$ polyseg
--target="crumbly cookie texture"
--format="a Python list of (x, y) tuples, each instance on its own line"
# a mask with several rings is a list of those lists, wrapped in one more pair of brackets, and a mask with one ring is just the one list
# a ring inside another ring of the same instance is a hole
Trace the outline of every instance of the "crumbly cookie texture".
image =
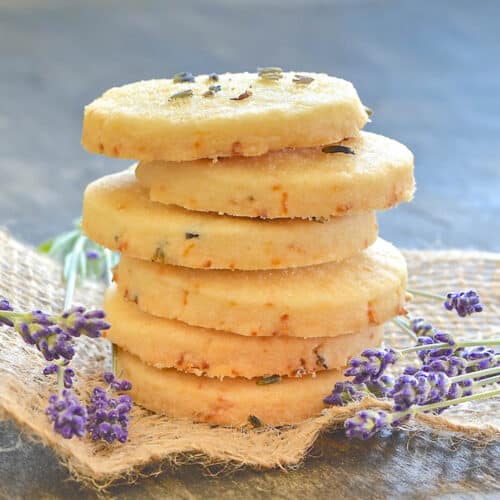
[(266, 375), (271, 373), (285, 376), (300, 377), (327, 369), (338, 369), (346, 366), (348, 359), (368, 348), (380, 345), (383, 333), (383, 327), (371, 327), (363, 332), (331, 338), (326, 337), (303, 339), (295, 337), (249, 337), (226, 332), (192, 326), (179, 321), (155, 317), (142, 312), (137, 305), (120, 295), (114, 285), (106, 291), (104, 306), (111, 329), (104, 334), (112, 342), (137, 356), (145, 363), (160, 368), (175, 368), (180, 371), (213, 377), (237, 377), (252, 378)]
[(344, 379), (341, 370), (329, 370), (319, 373), (314, 377), (310, 375), (302, 378), (282, 378), (279, 382), (268, 384), (257, 384), (258, 379), (228, 378), (222, 380), (183, 373), (173, 369), (158, 369), (143, 363), (135, 356), (119, 349), (117, 355), (118, 371), (132, 383), (131, 395), (136, 402), (153, 411), (166, 414), (174, 417), (189, 418), (195, 421), (221, 425), (241, 426), (249, 424), (249, 416), (257, 417), (251, 421), (272, 425), (292, 424), (317, 415), (325, 408), (323, 398), (330, 393), (336, 382)]
[[(289, 147), (308, 147), (337, 142), (347, 137), (354, 137), (369, 119), (353, 85), (345, 80), (318, 73), (301, 73), (313, 80), (306, 84), (296, 83), (296, 72), (284, 72), (280, 80), (272, 81), (259, 77), (256, 73), (220, 74), (216, 83), (206, 75), (197, 75), (194, 80), (177, 83), (172, 79), (142, 81), (110, 89), (86, 107), (84, 113), (82, 144), (89, 152), (125, 159), (185, 161), (234, 155), (255, 156)], [(220, 85), (220, 90), (208, 94), (211, 85)]]
[(114, 276), (121, 294), (136, 302), (141, 310), (157, 316), (180, 320), (193, 325), (233, 332), (243, 335), (260, 336), (330, 337), (362, 331), (370, 326), (380, 325), (395, 316), (405, 312), (407, 271), (405, 259), (398, 249), (379, 238), (374, 244), (364, 251), (340, 263), (331, 263), (294, 269), (250, 272), (219, 270), (198, 270), (148, 262), (123, 256)]
[(364, 249), (376, 239), (378, 232), (374, 211), (335, 218), (323, 223), (299, 219), (287, 220), (264, 220), (226, 216), (191, 211), (150, 201), (145, 191), (136, 180), (133, 168), (120, 173), (104, 177), (91, 183), (85, 190), (83, 208), (83, 229), (90, 238), (105, 247), (119, 251), (124, 255), (155, 262), (195, 268), (236, 269), (251, 270), (295, 267), (345, 259)]
[(210, 211), (239, 216), (278, 218), (282, 217), (325, 218), (359, 212), (388, 209), (401, 202), (411, 201), (415, 188), (412, 153), (401, 143), (377, 134), (361, 132), (359, 137), (342, 141), (341, 145), (350, 148), (351, 152), (324, 153), (322, 148), (303, 148), (272, 152), (257, 158), (229, 157), (216, 162), (206, 159), (189, 162), (141, 162), (136, 170), (136, 175), (140, 183), (148, 189), (151, 200), (199, 211)]

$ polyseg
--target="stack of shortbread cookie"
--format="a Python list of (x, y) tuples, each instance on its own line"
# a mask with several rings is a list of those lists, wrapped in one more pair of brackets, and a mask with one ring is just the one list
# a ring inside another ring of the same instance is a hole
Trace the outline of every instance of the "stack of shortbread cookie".
[(319, 413), (324, 407), (323, 398), (342, 377), (347, 360), (366, 348), (381, 344), (383, 323), (404, 311), (406, 296), (406, 265), (401, 252), (379, 237), (374, 210), (382, 210), (411, 199), (414, 190), (413, 155), (404, 145), (379, 135), (360, 131), (369, 117), (351, 83), (319, 73), (285, 73), (277, 68), (266, 68), (257, 74), (177, 75), (172, 79), (144, 81), (112, 89), (85, 108), (82, 144), (89, 151), (140, 162), (127, 170), (90, 183), (84, 195), (83, 228), (91, 240), (123, 254), (105, 298), (105, 309), (112, 326), (108, 338), (118, 346), (118, 363), (123, 376), (132, 381), (134, 400), (148, 408), (174, 416), (225, 425), (244, 425), (248, 420), (276, 425), (296, 422)]

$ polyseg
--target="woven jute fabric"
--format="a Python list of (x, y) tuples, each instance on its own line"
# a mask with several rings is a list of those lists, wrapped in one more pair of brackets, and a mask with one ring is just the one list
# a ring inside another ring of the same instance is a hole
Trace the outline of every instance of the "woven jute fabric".
[[(62, 461), (77, 478), (101, 485), (123, 478), (134, 481), (149, 464), (159, 467), (183, 461), (224, 464), (229, 467), (250, 466), (264, 468), (293, 466), (300, 463), (322, 430), (340, 425), (360, 407), (387, 406), (384, 402), (366, 399), (361, 404), (327, 409), (320, 416), (286, 428), (237, 429), (211, 426), (154, 414), (136, 405), (132, 410), (129, 439), (125, 445), (110, 445), (85, 439), (65, 440), (54, 433), (44, 413), (48, 396), (54, 389), (54, 378), (41, 375), (45, 363), (39, 352), (25, 344), (13, 330), (5, 326), (0, 328), (0, 410), (3, 415), (12, 418), (26, 430), (54, 448)], [(480, 292), (485, 308), (483, 313), (462, 319), (433, 302), (416, 300), (410, 306), (410, 313), (423, 317), (460, 338), (491, 338), (500, 334), (500, 254), (457, 251), (406, 251), (411, 287), (441, 293), (451, 289), (474, 288)], [(59, 265), (0, 231), (0, 294), (8, 298), (15, 307), (26, 310), (39, 309), (55, 312), (61, 311), (64, 295), (64, 286)], [(490, 440), (500, 438), (500, 398), (456, 406), (438, 416), (425, 414), (410, 424), (415, 427), (430, 426), (438, 432), (458, 432), (475, 439)], [(110, 369), (110, 346), (105, 340), (81, 338), (77, 343), (77, 354), (73, 362), (78, 375), (76, 390), (83, 399), (87, 398), (89, 389), (97, 384), (104, 368)], [(91, 282), (80, 284), (74, 302), (90, 307), (99, 307), (104, 286)], [(398, 348), (409, 344), (408, 338), (388, 326), (385, 341)]]

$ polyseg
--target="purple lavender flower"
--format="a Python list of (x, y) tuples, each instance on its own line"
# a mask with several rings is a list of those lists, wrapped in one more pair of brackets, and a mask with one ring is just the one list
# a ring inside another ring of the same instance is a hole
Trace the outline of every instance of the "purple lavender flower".
[(459, 356), (468, 362), (474, 363), (466, 367), (466, 372), (470, 373), (476, 371), (493, 367), (500, 365), (500, 360), (497, 353), (492, 348), (488, 348), (484, 346), (476, 346), (478, 347), (466, 348), (461, 348), (455, 351), (455, 355)]
[(55, 432), (60, 434), (66, 439), (70, 439), (74, 436), (83, 437), (86, 431), (87, 417), (87, 410), (81, 405), (79, 400), (74, 393), (66, 389), (62, 391), (61, 395), (53, 394), (49, 397), (49, 405), (46, 410), (46, 413), (53, 425)]
[(8, 300), (4, 297), (1, 297), (0, 295), (0, 311), (12, 311), (13, 309)]
[(410, 326), (413, 332), (418, 336), (426, 336), (431, 335), (434, 330), (433, 326), (423, 318), (415, 318), (411, 320), (411, 324)]
[(389, 394), (392, 398), (394, 402), (394, 411), (404, 411), (415, 405), (421, 405), (433, 403), (446, 399), (451, 384), (449, 378), (442, 372), (430, 372), (418, 371), (413, 375), (403, 374), (397, 378), (393, 389)]
[[(13, 309), (10, 304), (6, 298), (0, 296), (0, 311), (12, 311)], [(0, 326), (2, 325), (13, 326), (13, 323), (11, 319), (4, 317), (3, 318), (0, 314)]]
[(349, 368), (345, 371), (344, 376), (354, 376), (353, 382), (356, 384), (360, 384), (368, 382), (375, 382), (384, 372), (388, 365), (393, 364), (399, 359), (399, 355), (393, 348), (386, 348), (381, 350), (372, 348), (373, 349), (367, 349), (361, 353), (362, 358), (354, 357), (349, 362)]
[[(78, 337), (83, 334), (94, 338), (100, 336), (102, 330), (108, 329), (110, 325), (103, 320), (105, 313), (101, 310), (86, 311), (84, 307), (75, 307), (59, 316), (51, 316), (41, 311), (37, 311), (24, 315), (22, 320), (16, 321), (14, 325), (26, 343), (36, 346), (46, 359), (50, 361), (61, 359), (71, 360), (75, 353), (72, 341), (73, 337)], [(69, 377), (65, 379), (69, 384)]]
[[(467, 379), (460, 382), (453, 382), (450, 386), (446, 399), (455, 399), (457, 398), (471, 395), (472, 393), (473, 379)], [(444, 412), (444, 408), (437, 411), (439, 413)]]
[[(433, 344), (435, 343), (432, 337), (428, 336), (421, 336), (417, 338), (417, 345), (421, 346)], [(428, 349), (422, 349), (417, 352), (418, 357), (419, 357), (422, 362), (425, 362), (427, 358), (432, 351), (431, 349), (427, 350)]]
[(41, 326), (35, 323), (29, 323), (22, 321), (14, 323), (14, 326), (23, 339), (27, 344), (35, 346), (40, 351), (47, 361), (52, 361), (62, 359), (70, 361), (75, 353), (74, 348), (71, 341), (71, 337), (57, 326)]
[(419, 367), (413, 366), (408, 366), (404, 368), (403, 374), (408, 375), (415, 375), (420, 369)]
[(28, 315), (30, 323), (43, 326), (54, 326), (54, 322), (49, 315), (40, 310), (34, 310)]
[(87, 249), (86, 254), (87, 259), (92, 260), (96, 260), (100, 258), (100, 254), (98, 251), (94, 250), (88, 250)]
[(69, 335), (62, 331), (57, 327), (52, 327), (48, 336), (42, 336), (41, 339), (35, 338), (37, 346), (44, 356), (48, 361), (62, 359), (69, 361), (74, 357), (75, 351)]
[(383, 373), (389, 364), (393, 364), (398, 360), (400, 355), (393, 348), (386, 348), (381, 350), (372, 348), (364, 350), (361, 354), (362, 358), (354, 357), (349, 362), (349, 368), (345, 371), (344, 375), (354, 377), (352, 381), (337, 382), (334, 387), (331, 394), (324, 398), (324, 403), (329, 405), (342, 406), (354, 401), (358, 401), (368, 394), (371, 394), (378, 397), (385, 397), (389, 391), (393, 387), (394, 381), (393, 377)]
[(70, 335), (73, 337), (77, 337), (84, 335), (94, 338), (100, 337), (102, 330), (110, 329), (110, 325), (103, 320), (105, 317), (105, 312), (101, 310), (96, 310), (86, 311), (84, 307), (78, 306), (71, 309), (65, 312), (59, 317), (56, 320), (59, 326)]
[(112, 389), (118, 392), (123, 391), (127, 391), (131, 389), (133, 385), (129, 381), (125, 380), (117, 380), (112, 372), (104, 372), (103, 377), (104, 381), (109, 384)]
[(451, 347), (446, 347), (434, 349), (423, 349), (417, 352), (418, 356), (424, 364), (429, 364), (433, 359), (451, 356), (454, 351), (453, 347), (456, 343), (451, 336), (442, 332), (435, 331), (432, 336), (422, 336), (417, 338), (417, 345), (428, 345), (438, 343), (448, 343)]
[(43, 375), (47, 376), (50, 375), (57, 373), (59, 369), (59, 366), (55, 364), (49, 364), (51, 365), (47, 365), (43, 370)]
[[(70, 368), (64, 368), (63, 375), (63, 383), (65, 388), (68, 389), (73, 386), (73, 379), (75, 376), (75, 371)], [(45, 367), (43, 371), (43, 375), (47, 376), (48, 375), (57, 374), (61, 369), (62, 371), (63, 366), (56, 364), (50, 364)]]
[(101, 336), (101, 331), (107, 329), (111, 326), (103, 320), (105, 313), (101, 310), (86, 311), (83, 307), (76, 307), (58, 316), (46, 314), (38, 309), (29, 313), (13, 312), (8, 301), (2, 299), (0, 303), (5, 313), (0, 314), (0, 324), (6, 324), (15, 328), (27, 344), (35, 346), (48, 361), (63, 359), (68, 361), (72, 359), (75, 353), (71, 338), (86, 335), (93, 338)]
[(483, 310), (479, 295), (474, 290), (470, 290), (466, 292), (451, 292), (446, 295), (447, 300), (443, 303), (445, 308), (450, 311), (455, 310), (460, 317), (464, 317)]
[(457, 356), (440, 356), (442, 357), (431, 358), (428, 365), (427, 364), (422, 367), (422, 371), (427, 372), (441, 372), (445, 373), (449, 377), (457, 376), (465, 372), (467, 367), (467, 363), (465, 359)]
[(334, 387), (331, 394), (324, 398), (323, 402), (329, 405), (340, 406), (344, 406), (349, 403), (355, 401), (359, 401), (369, 394), (381, 398), (386, 396), (392, 388), (394, 384), (394, 379), (391, 375), (385, 374), (374, 381), (370, 381), (365, 384), (355, 384), (350, 381), (337, 382)]
[(73, 369), (69, 368), (65, 368), (64, 371), (63, 375), (63, 379), (64, 387), (67, 388), (71, 388), (73, 385), (73, 379), (75, 376), (75, 372)]
[(350, 418), (345, 421), (344, 425), (347, 437), (352, 438), (358, 438), (364, 440), (368, 439), (373, 436), (378, 432), (392, 423), (392, 416), (383, 411), (379, 410), (363, 410), (358, 412), (357, 412), (355, 416)]
[[(116, 398), (109, 397), (107, 391), (101, 387), (96, 387), (93, 391), (91, 398), (90, 404), (87, 408), (89, 417), (88, 429), (93, 440), (104, 440), (111, 444), (116, 440), (122, 443), (126, 442), (128, 435), (129, 414), (132, 408), (132, 399), (127, 395), (121, 395)], [(117, 380), (112, 372), (105, 372), (103, 376), (105, 382), (109, 384), (110, 389), (118, 391), (125, 391), (131, 389), (132, 386), (130, 382), (125, 380)]]
[(436, 331), (433, 336), (433, 340), (437, 343), (446, 343), (452, 346), (456, 345), (456, 341), (452, 338), (452, 336), (446, 333), (438, 331)]
[(127, 395), (122, 395), (117, 398), (109, 398), (106, 391), (103, 387), (96, 387), (93, 391), (88, 409), (89, 420), (88, 427), (89, 432), (93, 440), (104, 440), (111, 444), (116, 440), (122, 443), (126, 442), (128, 435), (129, 414), (132, 408), (132, 399)]
[(341, 382), (337, 382), (334, 387), (331, 394), (324, 398), (323, 402), (329, 405), (340, 406), (344, 406), (350, 402), (361, 400), (367, 394), (367, 390), (365, 384), (354, 384), (349, 381), (345, 381)]
[(387, 396), (394, 386), (395, 380), (393, 376), (388, 374), (384, 374), (379, 377), (366, 383), (367, 388), (370, 393), (375, 396), (381, 398)]

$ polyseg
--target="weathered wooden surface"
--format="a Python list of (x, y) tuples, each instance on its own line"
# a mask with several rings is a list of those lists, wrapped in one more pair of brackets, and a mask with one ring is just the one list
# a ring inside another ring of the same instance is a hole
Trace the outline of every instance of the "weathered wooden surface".
[[(418, 193), (414, 203), (381, 215), (381, 234), (403, 247), (456, 247), (500, 251), (500, 68), (500, 3), (494, 0), (413, 2), (405, 1), (227, 0), (167, 2), (30, 0), (0, 1), (0, 224), (9, 227), (13, 234), (33, 244), (68, 227), (80, 213), (82, 188), (93, 178), (122, 168), (126, 163), (86, 154), (79, 145), (82, 106), (111, 85), (188, 70), (198, 72), (253, 69), (258, 66), (279, 65), (288, 69), (322, 70), (354, 81), (365, 103), (376, 110), (370, 129), (396, 138), (409, 145), (416, 155)], [(500, 488), (499, 445), (481, 446), (429, 435), (409, 436), (401, 432), (369, 443), (347, 442), (339, 431), (323, 437), (303, 467), (293, 472), (246, 470), (213, 478), (194, 465), (140, 482), (137, 486), (113, 488), (112, 493), (123, 497), (233, 498), (364, 497), (423, 497), (452, 493), (493, 497)], [(0, 423), (0, 497), (93, 497), (92, 491), (66, 481), (68, 476), (50, 450), (21, 438), (13, 423)]]

